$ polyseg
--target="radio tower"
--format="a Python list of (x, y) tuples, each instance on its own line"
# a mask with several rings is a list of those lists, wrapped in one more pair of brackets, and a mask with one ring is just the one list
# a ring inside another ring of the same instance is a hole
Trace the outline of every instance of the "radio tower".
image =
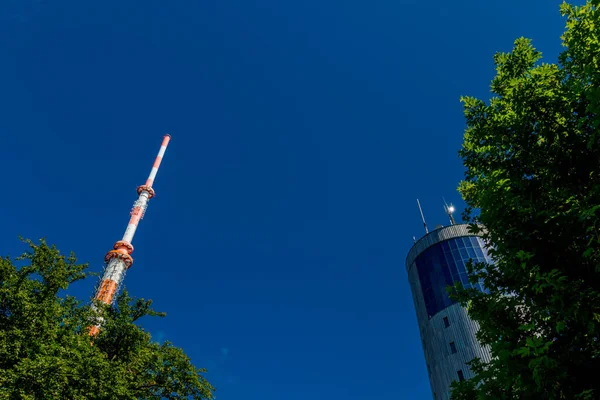
[[(164, 137), (159, 151), (147, 180), (145, 184), (137, 188), (138, 198), (135, 202), (130, 214), (130, 219), (122, 239), (116, 242), (111, 250), (105, 255), (104, 259), (107, 265), (98, 288), (95, 294), (94, 299), (108, 305), (112, 304), (117, 293), (123, 281), (126, 272), (131, 266), (133, 262), (131, 255), (133, 251), (132, 241), (140, 220), (143, 218), (146, 209), (149, 201), (156, 194), (152, 186), (163, 157), (170, 140), (171, 136), (167, 134)], [(98, 317), (100, 323), (89, 328), (89, 335), (96, 336), (99, 332), (103, 317)]]

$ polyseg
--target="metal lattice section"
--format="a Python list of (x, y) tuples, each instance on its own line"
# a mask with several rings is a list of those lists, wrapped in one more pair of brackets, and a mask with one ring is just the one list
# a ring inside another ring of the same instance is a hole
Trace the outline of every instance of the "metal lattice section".
[(105, 264), (107, 263), (103, 264), (100, 276), (97, 281), (97, 282), (94, 287), (93, 291), (94, 295), (91, 299), (93, 305), (93, 300), (94, 300), (100, 288), (103, 278), (102, 278), (106, 270), (107, 264)]
[(140, 220), (144, 218), (146, 210), (147, 210), (148, 202), (140, 199), (139, 199), (134, 202), (134, 203), (130, 212), (130, 215), (134, 215), (132, 214), (137, 210), (135, 209), (139, 209), (141, 214), (140, 219)]

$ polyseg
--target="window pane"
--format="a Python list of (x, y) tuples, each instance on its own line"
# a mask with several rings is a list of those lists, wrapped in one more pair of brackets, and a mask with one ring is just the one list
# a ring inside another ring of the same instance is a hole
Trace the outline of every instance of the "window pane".
[(467, 247), (467, 252), (470, 259), (474, 259), (474, 261), (477, 261), (477, 256), (473, 248), (469, 247), (468, 249)]
[(482, 250), (480, 249), (482, 248), (475, 247), (474, 250), (478, 261), (483, 261), (484, 259), (484, 255)]
[(456, 263), (457, 271), (459, 274), (464, 273), (466, 273), (466, 267), (463, 261), (461, 260)]
[(466, 286), (470, 286), (470, 284), (468, 280), (468, 274), (464, 273), (462, 274), (460, 274), (461, 283), (466, 287)]
[(455, 261), (458, 262), (461, 260), (460, 254), (458, 250), (452, 250), (452, 255)]

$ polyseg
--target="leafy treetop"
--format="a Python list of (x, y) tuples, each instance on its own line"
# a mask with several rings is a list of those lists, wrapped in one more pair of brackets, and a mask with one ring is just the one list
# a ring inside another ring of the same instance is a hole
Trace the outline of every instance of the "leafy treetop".
[(212, 399), (214, 389), (201, 374), (206, 370), (196, 368), (182, 350), (167, 342), (161, 344), (151, 341), (151, 336), (134, 323), (143, 316), (164, 316), (152, 309), (150, 300), (132, 299), (125, 290), (118, 296), (115, 308), (99, 304), (104, 320), (100, 334), (92, 341), (86, 329), (96, 317), (89, 306), (70, 296), (62, 294), (72, 283), (85, 278), (87, 265), (78, 263), (74, 255), (65, 256), (42, 239), (38, 245), (27, 239), (29, 250), (15, 260), (24, 265), (19, 267), (8, 257), (0, 257), (0, 399), (58, 399), (62, 400), (93, 399)]
[(475, 359), (471, 366), (476, 377), (455, 385), (451, 397), (456, 400), (477, 399), (600, 399), (600, 381), (591, 371), (600, 370), (600, 170), (600, 19), (599, 0), (593, 0), (579, 7), (563, 3), (560, 10), (566, 18), (566, 29), (562, 38), (564, 50), (556, 64), (541, 63), (541, 53), (525, 38), (516, 39), (512, 52), (495, 54), (497, 73), (490, 86), (495, 96), (488, 103), (472, 97), (463, 97), (467, 126), (460, 155), (466, 168), (465, 178), (458, 187), (468, 206), (464, 216), (474, 231), (480, 231), (478, 224), (485, 226), (484, 237), (490, 245), (495, 265), (476, 265), (471, 268), (473, 281), (483, 279), (488, 293), (459, 289), (455, 295), (468, 309), (470, 316), (481, 325), (477, 336), (482, 344), (490, 347), (493, 357), (486, 365)]

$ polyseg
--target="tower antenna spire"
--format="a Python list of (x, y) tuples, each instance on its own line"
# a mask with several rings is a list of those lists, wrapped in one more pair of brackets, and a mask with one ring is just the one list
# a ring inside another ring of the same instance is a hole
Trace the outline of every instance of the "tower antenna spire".
[(418, 206), (422, 219), (422, 220), (426, 234), (428, 234), (429, 233), (425, 219), (420, 203), (418, 198), (417, 201)]
[[(108, 305), (112, 304), (119, 289), (123, 282), (126, 271), (130, 268), (133, 263), (133, 259), (131, 255), (134, 249), (132, 245), (132, 241), (140, 221), (143, 217), (147, 208), (149, 200), (156, 194), (152, 186), (171, 137), (168, 133), (163, 138), (161, 146), (150, 173), (145, 184), (137, 188), (138, 199), (136, 200), (130, 213), (130, 219), (122, 239), (116, 242), (111, 250), (105, 255), (104, 259), (106, 266), (102, 278), (93, 299)], [(99, 323), (89, 327), (89, 332), (90, 336), (96, 336), (99, 332), (103, 319), (100, 315), (98, 318)], [(98, 310), (93, 303), (92, 308), (96, 311)]]
[(450, 205), (447, 204), (443, 196), (442, 199), (444, 203), (444, 209), (450, 220), (451, 225), (455, 225), (456, 224), (455, 220), (453, 216), (453, 212), (455, 211), (455, 207), (454, 207), (451, 202)]

